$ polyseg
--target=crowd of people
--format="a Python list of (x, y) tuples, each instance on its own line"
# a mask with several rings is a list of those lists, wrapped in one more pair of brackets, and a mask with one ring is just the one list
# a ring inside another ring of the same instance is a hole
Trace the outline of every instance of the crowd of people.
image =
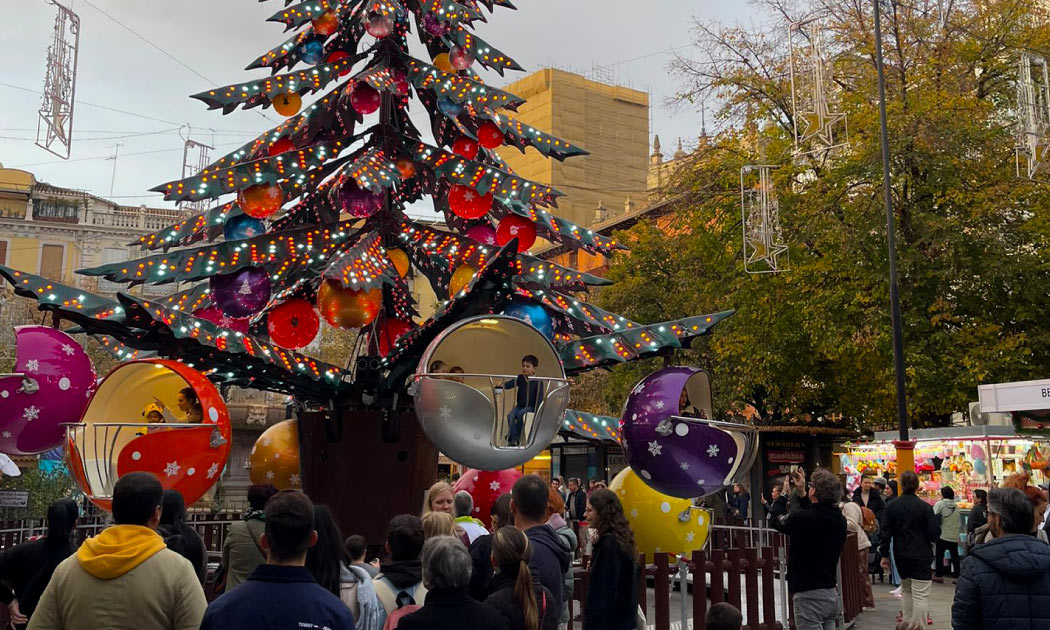
[(786, 476), (768, 504), (769, 525), (790, 537), (787, 580), (793, 598), (796, 627), (802, 630), (833, 630), (839, 615), (837, 568), (848, 533), (856, 534), (859, 572), (841, 579), (859, 579), (864, 608), (875, 607), (868, 566), (889, 574), (903, 605), (897, 617), (898, 630), (918, 630), (932, 623), (928, 607), (931, 583), (950, 576), (957, 582), (951, 616), (954, 630), (1022, 628), (1050, 628), (1050, 546), (1047, 542), (1047, 488), (1032, 487), (1024, 474), (1011, 475), (1000, 488), (977, 491), (966, 529), (966, 557), (960, 562), (958, 551), (962, 534), (962, 520), (952, 487), (943, 486), (940, 500), (933, 506), (918, 496), (919, 478), (913, 471), (902, 472), (898, 485), (885, 479), (864, 477), (854, 493), (846, 497), (841, 480), (829, 471), (818, 469), (808, 481), (801, 470)]
[[(588, 523), (593, 539), (587, 592), (581, 596), (585, 630), (628, 630), (639, 624), (637, 552), (632, 531), (616, 493), (597, 485), (587, 494), (573, 478), (566, 488), (535, 475), (524, 476), (492, 505), (490, 528), (474, 519), (472, 498), (439, 481), (428, 492), (421, 514), (397, 514), (389, 523), (380, 558), (370, 558), (368, 541), (356, 534), (344, 539), (332, 512), (299, 491), (278, 491), (271, 485), (252, 485), (248, 491), (249, 508), (240, 521), (231, 524), (223, 543), (221, 567), (213, 579), (220, 595), (208, 603), (205, 596), (207, 557), (202, 538), (186, 522), (186, 507), (177, 491), (164, 491), (157, 477), (147, 473), (130, 473), (116, 481), (112, 501), (113, 524), (77, 548), (74, 539), (78, 511), (75, 502), (63, 499), (50, 507), (47, 536), (10, 548), (0, 555), (0, 600), (7, 604), (14, 627), (34, 630), (85, 629), (308, 628), (384, 630), (397, 627), (404, 630), (472, 627), (523, 630), (554, 630), (566, 626), (574, 593), (573, 558), (581, 551), (572, 521)], [(716, 606), (708, 614), (709, 629), (739, 630), (741, 613), (732, 607)]]

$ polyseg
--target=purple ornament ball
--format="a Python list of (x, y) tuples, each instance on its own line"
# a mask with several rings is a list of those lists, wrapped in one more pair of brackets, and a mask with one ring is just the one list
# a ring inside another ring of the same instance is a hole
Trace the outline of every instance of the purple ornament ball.
[(339, 190), (339, 202), (343, 211), (356, 218), (365, 218), (373, 215), (382, 208), (385, 198), (385, 193), (375, 193), (369, 190), (361, 189), (353, 179), (348, 179)]
[(210, 280), (211, 301), (228, 316), (236, 318), (250, 317), (263, 309), (269, 301), (271, 294), (271, 286), (269, 276), (265, 269), (257, 267), (247, 267), (230, 273), (213, 276)]

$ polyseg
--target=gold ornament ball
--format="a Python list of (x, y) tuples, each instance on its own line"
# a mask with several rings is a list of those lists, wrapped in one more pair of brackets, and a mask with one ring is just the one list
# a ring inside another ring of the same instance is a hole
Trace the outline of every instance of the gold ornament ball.
[(278, 490), (293, 489), (302, 489), (299, 461), (299, 444), (297, 430), (297, 421), (293, 419), (283, 421), (269, 427), (260, 435), (252, 449), (250, 457), (250, 479), (253, 484), (273, 484)]
[(378, 287), (368, 291), (359, 291), (346, 288), (337, 280), (327, 279), (322, 282), (317, 293), (317, 305), (320, 315), (332, 326), (345, 329), (361, 328), (372, 322), (378, 314), (382, 301), (382, 291)]
[(407, 254), (402, 250), (397, 248), (387, 249), (387, 256), (392, 262), (400, 277), (405, 277), (409, 270), (410, 264)]
[(470, 265), (464, 264), (455, 270), (450, 280), (449, 287), (450, 296), (454, 296), (467, 286), (474, 277), (478, 270), (474, 267)]
[[(672, 554), (687, 553), (703, 548), (708, 538), (711, 517), (707, 511), (691, 508), (692, 500), (672, 497), (653, 490), (628, 467), (622, 470), (609, 485), (609, 489), (615, 493), (622, 503), (625, 515), (633, 530), (638, 551), (646, 554), (647, 562), (652, 562), (654, 553), (664, 552)], [(685, 510), (689, 510), (688, 519), (683, 522), (678, 518)]]

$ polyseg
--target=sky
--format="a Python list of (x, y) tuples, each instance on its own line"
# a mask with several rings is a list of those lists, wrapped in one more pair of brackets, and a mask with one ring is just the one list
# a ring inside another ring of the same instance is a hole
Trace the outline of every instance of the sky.
[[(183, 142), (189, 124), (194, 139), (216, 147), (212, 157), (221, 156), (283, 120), (271, 109), (239, 110), (226, 116), (187, 96), (195, 92), (269, 75), (267, 71), (243, 71), (250, 61), (288, 37), (281, 24), (264, 21), (284, 5), (278, 0), (61, 0), (81, 17), (81, 29), (72, 154), (69, 160), (61, 159), (34, 145), (46, 62), (56, 11), (51, 4), (21, 0), (0, 0), (0, 14), (18, 21), (0, 39), (0, 57), (8, 61), (0, 75), (0, 164), (33, 172), (39, 180), (63, 187), (79, 189), (129, 205), (171, 206), (149, 188), (181, 177)], [(529, 72), (550, 66), (586, 73), (603, 66), (616, 83), (651, 92), (651, 134), (660, 134), (665, 153), (673, 151), (675, 139), (695, 140), (700, 130), (700, 112), (666, 105), (681, 81), (666, 68), (673, 52), (688, 56), (694, 19), (732, 24), (758, 21), (754, 8), (743, 0), (650, 0), (646, 3), (600, 0), (516, 0), (518, 11), (500, 9), (476, 29), (480, 36), (518, 61)], [(486, 81), (498, 87), (525, 75), (509, 72), (506, 78), (483, 72)], [(429, 129), (417, 100), (413, 103), (414, 117), (421, 130)]]

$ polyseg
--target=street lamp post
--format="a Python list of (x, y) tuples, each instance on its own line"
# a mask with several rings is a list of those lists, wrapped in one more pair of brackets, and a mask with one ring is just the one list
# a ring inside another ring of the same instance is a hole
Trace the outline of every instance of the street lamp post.
[(914, 470), (914, 441), (910, 441), (905, 388), (905, 370), (899, 289), (897, 277), (894, 215), (890, 171), (890, 159), (888, 138), (885, 77), (884, 70), (881, 25), (881, 7), (883, 0), (874, 0), (876, 63), (878, 83), (882, 167), (883, 165), (883, 190), (886, 213), (890, 293), (891, 319), (894, 357), (897, 412), (900, 439), (894, 442), (897, 452), (897, 470), (899, 474), (907, 470)]

